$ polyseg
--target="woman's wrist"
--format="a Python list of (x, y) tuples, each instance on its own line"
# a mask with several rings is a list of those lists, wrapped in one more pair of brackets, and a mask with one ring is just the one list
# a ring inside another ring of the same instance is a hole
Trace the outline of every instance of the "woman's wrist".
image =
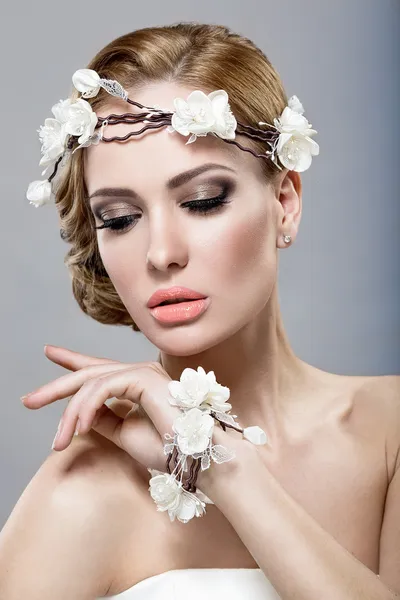
[(249, 442), (242, 440), (237, 446), (236, 455), (234, 459), (221, 464), (216, 464), (212, 463), (209, 468), (204, 471), (199, 471), (196, 483), (196, 487), (207, 496), (216, 504), (220, 504), (224, 499), (234, 493), (251, 478), (251, 467), (260, 460), (257, 448)]

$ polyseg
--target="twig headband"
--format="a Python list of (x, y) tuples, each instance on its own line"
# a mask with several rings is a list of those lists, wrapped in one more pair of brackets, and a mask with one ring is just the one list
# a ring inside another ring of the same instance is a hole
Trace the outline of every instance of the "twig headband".
[[(73, 74), (72, 81), (75, 88), (82, 94), (75, 102), (70, 99), (61, 100), (51, 108), (54, 118), (48, 118), (38, 130), (42, 155), (39, 165), (45, 167), (42, 176), (52, 171), (47, 179), (34, 181), (29, 184), (26, 197), (36, 208), (54, 201), (52, 182), (64, 157), (80, 148), (101, 142), (124, 141), (147, 130), (167, 127), (168, 133), (176, 132), (188, 138), (187, 144), (194, 142), (198, 137), (211, 134), (252, 154), (256, 157), (271, 160), (278, 169), (285, 167), (291, 170), (302, 172), (310, 167), (313, 155), (319, 155), (319, 145), (311, 138), (317, 132), (303, 115), (304, 109), (297, 96), (292, 96), (279, 118), (274, 118), (274, 125), (260, 121), (257, 126), (246, 125), (237, 121), (230, 108), (228, 95), (225, 90), (214, 91), (207, 95), (198, 89), (190, 93), (186, 100), (178, 97), (174, 99), (175, 111), (170, 112), (156, 107), (148, 107), (128, 98), (128, 92), (116, 80), (102, 79), (96, 71), (89, 69), (80, 69)], [(106, 117), (98, 117), (85, 98), (96, 97), (100, 88), (140, 109), (139, 113), (111, 114)], [(104, 137), (104, 130), (107, 125), (114, 125), (121, 123), (134, 124), (143, 123), (143, 127), (122, 137)], [(260, 154), (236, 141), (236, 135), (242, 135), (248, 138), (266, 143), (269, 149)]]

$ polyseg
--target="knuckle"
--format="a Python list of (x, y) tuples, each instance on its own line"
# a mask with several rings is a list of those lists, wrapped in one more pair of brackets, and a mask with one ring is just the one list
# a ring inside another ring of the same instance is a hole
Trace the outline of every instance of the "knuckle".
[(103, 388), (106, 382), (106, 378), (102, 377), (96, 376), (84, 382), (81, 389), (85, 391), (87, 390), (92, 392), (100, 389)]

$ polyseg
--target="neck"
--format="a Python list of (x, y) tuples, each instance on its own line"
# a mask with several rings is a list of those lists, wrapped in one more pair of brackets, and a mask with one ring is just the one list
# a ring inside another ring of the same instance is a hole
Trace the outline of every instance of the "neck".
[(299, 401), (307, 396), (306, 390), (309, 385), (311, 367), (295, 356), (284, 330), (277, 298), (277, 290), (276, 285), (269, 301), (263, 310), (248, 324), (229, 338), (215, 346), (190, 356), (176, 356), (160, 352), (158, 360), (172, 379), (179, 380), (182, 370), (188, 367), (197, 370), (197, 366), (202, 366), (206, 372), (214, 371), (218, 383), (230, 388), (231, 413), (237, 415), (237, 420), (241, 426), (259, 425), (272, 435), (291, 407), (298, 409)]

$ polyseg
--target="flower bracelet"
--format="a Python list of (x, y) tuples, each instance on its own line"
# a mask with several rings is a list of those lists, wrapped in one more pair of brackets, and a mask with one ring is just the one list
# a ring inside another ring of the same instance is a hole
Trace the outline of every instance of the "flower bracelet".
[[(230, 389), (217, 383), (213, 370), (207, 373), (199, 366), (196, 370), (187, 367), (182, 373), (179, 381), (170, 381), (168, 387), (171, 397), (169, 401), (171, 405), (179, 407), (182, 412), (173, 422), (174, 435), (165, 434), (164, 454), (168, 456), (166, 464), (167, 473), (148, 468), (151, 475), (149, 491), (157, 506), (157, 511), (167, 511), (171, 521), (177, 520), (186, 523), (194, 517), (201, 517), (205, 512), (205, 503), (214, 503), (195, 486), (200, 468), (203, 472), (211, 466), (211, 459), (218, 464), (229, 461), (235, 457), (235, 453), (221, 445), (213, 445), (212, 436), (216, 420), (224, 430), (228, 427), (241, 432), (244, 438), (256, 445), (263, 445), (267, 443), (266, 433), (258, 426), (243, 428), (234, 420), (237, 415), (228, 414), (232, 407), (227, 401), (230, 396)], [(183, 476), (188, 470), (188, 456), (193, 458), (188, 478), (183, 482)], [(171, 473), (171, 459), (175, 465)]]

